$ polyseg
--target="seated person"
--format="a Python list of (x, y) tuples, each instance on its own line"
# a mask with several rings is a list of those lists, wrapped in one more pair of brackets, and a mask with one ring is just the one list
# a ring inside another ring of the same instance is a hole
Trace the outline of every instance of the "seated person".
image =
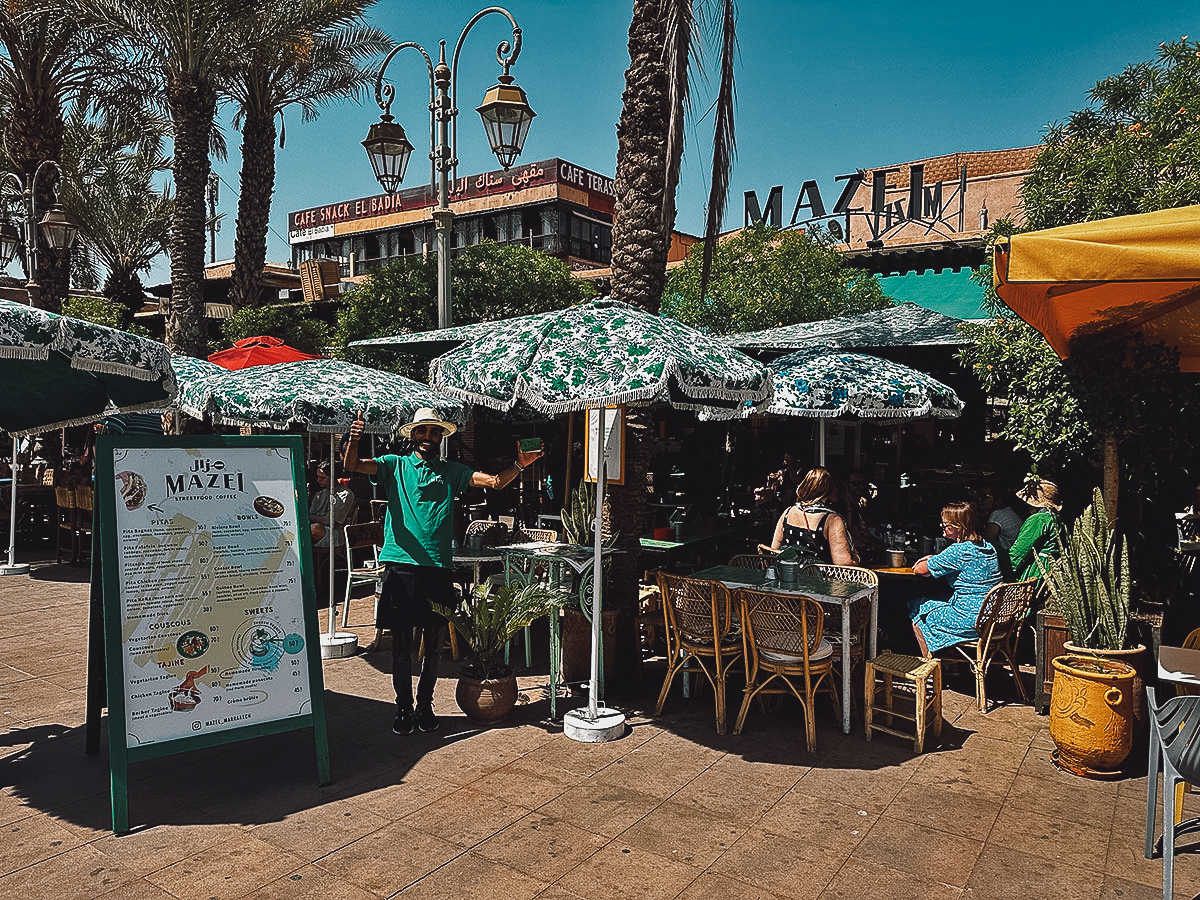
[(977, 638), (975, 623), (987, 593), (1002, 580), (998, 554), (995, 548), (980, 535), (974, 508), (967, 502), (954, 502), (941, 509), (942, 533), (951, 544), (937, 555), (922, 557), (913, 567), (914, 573), (921, 576), (946, 577), (951, 589), (950, 597), (916, 598), (909, 601), (909, 615), (922, 655), (926, 657), (962, 641)]
[[(309, 516), (314, 547), (325, 548), (329, 547), (329, 522), (331, 485), (329, 461), (323, 461), (318, 468), (316, 478), (318, 489), (314, 494), (310, 503)], [(340, 546), (345, 542), (341, 530), (354, 506), (355, 500), (354, 494), (347, 488), (337, 485), (332, 488), (333, 510), (333, 518), (335, 525), (334, 547)]]
[(1006, 554), (1015, 542), (1022, 527), (1022, 516), (1007, 506), (1001, 506), (993, 486), (989, 484), (985, 486), (979, 502), (980, 515), (986, 519), (983, 535), (1000, 553)]
[(796, 502), (779, 517), (771, 546), (765, 549), (777, 551), (790, 546), (796, 549), (798, 561), (806, 562), (829, 562), (839, 565), (856, 565), (857, 561), (844, 520), (828, 505), (836, 499), (836, 488), (831, 473), (823, 468), (813, 468), (802, 478), (796, 492)]
[(1058, 486), (1049, 480), (1030, 481), (1016, 496), (1035, 510), (1025, 521), (1007, 554), (1012, 578), (1018, 581), (1041, 577), (1048, 564), (1060, 555), (1066, 535), (1066, 529), (1059, 514), (1061, 507)]

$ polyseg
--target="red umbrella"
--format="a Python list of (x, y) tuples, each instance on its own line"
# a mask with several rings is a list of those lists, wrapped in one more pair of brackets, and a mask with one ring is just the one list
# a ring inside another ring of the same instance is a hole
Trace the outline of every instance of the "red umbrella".
[(209, 355), (208, 361), (231, 370), (238, 370), (253, 366), (324, 358), (305, 353), (287, 345), (280, 339), (269, 336), (256, 336), (237, 341), (232, 348)]

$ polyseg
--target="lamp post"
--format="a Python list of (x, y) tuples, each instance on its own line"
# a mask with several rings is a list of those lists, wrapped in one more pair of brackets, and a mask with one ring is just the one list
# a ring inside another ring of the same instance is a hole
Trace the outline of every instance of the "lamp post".
[(411, 41), (399, 44), (385, 58), (377, 80), (375, 95), (382, 112), (380, 121), (373, 124), (363, 145), (367, 152), (377, 179), (388, 194), (395, 193), (403, 179), (413, 146), (390, 112), (396, 89), (383, 78), (388, 65), (402, 49), (412, 48), (421, 53), (427, 64), (430, 87), (430, 133), (431, 187), (437, 190), (437, 205), (432, 214), (436, 229), (438, 265), (438, 328), (447, 328), (452, 324), (449, 247), (453, 215), (448, 203), (450, 173), (457, 179), (457, 72), (459, 56), (467, 34), (476, 23), (488, 14), (497, 13), (506, 17), (512, 25), (513, 42), (503, 41), (498, 45), (496, 59), (502, 70), (497, 83), (489, 89), (477, 111), (482, 119), (490, 146), (506, 171), (521, 152), (531, 120), (536, 115), (529, 105), (524, 91), (515, 82), (509, 71), (519, 55), (521, 47), (521, 30), (512, 14), (502, 7), (488, 7), (475, 14), (459, 35), (450, 67), (446, 61), (446, 41), (440, 41), (440, 57), (436, 68), (423, 46)]
[[(44, 168), (50, 165), (61, 179), (61, 169), (54, 160), (45, 160), (38, 165), (31, 177), (26, 180), (14, 173), (3, 173), (0, 179), (0, 192), (10, 184), (14, 185), (22, 200), (24, 213), (23, 227), (19, 230), (6, 219), (0, 223), (0, 272), (11, 262), (20, 246), (24, 245), (27, 274), (26, 289), (32, 306), (39, 287), (36, 280), (39, 233), (53, 252), (71, 250), (79, 231), (66, 215), (57, 199), (53, 208), (39, 221), (37, 217), (36, 186)], [(18, 476), (17, 441), (14, 437), (11, 463), (9, 548), (7, 564), (0, 565), (0, 576), (28, 574), (30, 565), (15, 563)]]

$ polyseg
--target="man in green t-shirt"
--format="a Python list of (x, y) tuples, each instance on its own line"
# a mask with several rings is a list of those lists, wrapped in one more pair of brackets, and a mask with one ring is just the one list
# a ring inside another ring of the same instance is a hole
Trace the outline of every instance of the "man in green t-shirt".
[[(518, 452), (516, 462), (497, 476), (473, 470), (464, 464), (440, 458), (441, 440), (455, 433), (456, 425), (445, 421), (435, 409), (421, 408), (399, 433), (413, 442), (413, 452), (403, 456), (388, 454), (375, 459), (359, 459), (357, 447), (365, 426), (361, 411), (352, 425), (343, 458), (344, 469), (371, 475), (387, 496), (387, 510), (380, 561), (384, 564), (378, 626), (393, 630), (393, 680), (398, 708), (392, 730), (398, 734), (411, 734), (414, 724), (426, 733), (439, 727), (432, 708), (443, 618), (431, 609), (431, 600), (449, 605), (453, 600), (452, 512), (454, 500), (470, 486), (503, 489), (543, 452)], [(414, 709), (412, 686), (411, 651), (413, 628), (421, 628), (424, 647)]]

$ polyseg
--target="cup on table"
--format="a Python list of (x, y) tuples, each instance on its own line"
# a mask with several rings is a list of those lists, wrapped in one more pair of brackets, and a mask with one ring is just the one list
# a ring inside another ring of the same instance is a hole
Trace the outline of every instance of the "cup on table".
[(895, 568), (905, 568), (908, 564), (904, 550), (894, 549), (889, 549), (887, 552), (889, 566)]
[(483, 537), (482, 533), (476, 533), (471, 535), (468, 542), (470, 551), (473, 553), (479, 553), (482, 549), (482, 541)]

